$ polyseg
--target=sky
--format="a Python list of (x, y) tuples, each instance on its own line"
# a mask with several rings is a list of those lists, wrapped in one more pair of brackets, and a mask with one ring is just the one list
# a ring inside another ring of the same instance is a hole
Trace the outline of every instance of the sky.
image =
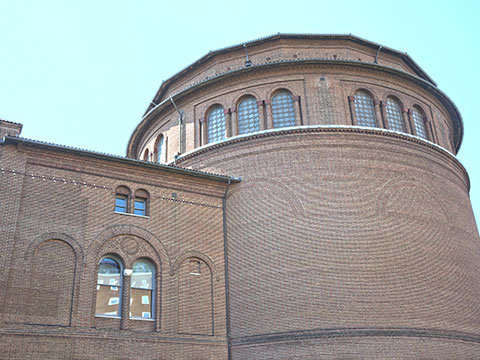
[(465, 134), (458, 158), (469, 174), (471, 185), (470, 195), (477, 221), (480, 217), (480, 172), (479, 149), (480, 124), (477, 114), (478, 95), (474, 92), (479, 82), (480, 36), (480, 1), (473, 0), (371, 1), (346, 0), (338, 1), (268, 1), (224, 1), (85, 0), (79, 1), (57, 0), (0, 0), (0, 118), (23, 124), (22, 137), (111, 154), (124, 156), (129, 138), (162, 82), (192, 63), (210, 51), (277, 33), (352, 34), (397, 50), (406, 52), (426, 71), (457, 106), (463, 118)]

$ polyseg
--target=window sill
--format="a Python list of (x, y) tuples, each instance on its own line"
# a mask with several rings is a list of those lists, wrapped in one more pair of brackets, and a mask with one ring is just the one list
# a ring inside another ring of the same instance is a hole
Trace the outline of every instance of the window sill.
[(128, 216), (132, 216), (142, 218), (148, 219), (151, 217), (149, 216), (140, 215), (129, 213), (127, 213), (114, 211), (115, 214), (125, 215)]
[(156, 320), (152, 318), (133, 317), (128, 318), (131, 320), (133, 320), (148, 321), (153, 322)]
[(120, 316), (106, 315), (99, 314), (95, 314), (95, 317), (100, 318), (118, 319), (122, 319), (121, 318)]

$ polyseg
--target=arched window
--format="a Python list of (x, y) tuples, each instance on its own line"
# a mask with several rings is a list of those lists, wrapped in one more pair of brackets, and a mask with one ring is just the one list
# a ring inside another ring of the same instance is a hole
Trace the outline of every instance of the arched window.
[(145, 149), (143, 157), (144, 162), (145, 161), (151, 161), (150, 153), (148, 149)]
[(149, 196), (147, 191), (142, 189), (138, 189), (140, 190), (135, 191), (134, 198), (133, 214), (137, 215), (146, 216), (148, 215), (148, 204)]
[(420, 137), (428, 140), (423, 113), (417, 106), (414, 106), (412, 112), (412, 116), (413, 122), (415, 129), (415, 134)]
[(278, 128), (296, 125), (295, 118), (294, 100), (290, 92), (283, 90), (279, 90), (272, 98), (272, 107), (273, 127)]
[(386, 103), (386, 113), (389, 126), (390, 129), (401, 132), (405, 132), (405, 127), (402, 116), (400, 104), (392, 97), (388, 97)]
[(117, 212), (121, 213), (125, 213), (129, 212), (129, 201), (131, 192), (130, 191), (127, 187), (123, 186), (119, 186), (116, 190), (115, 203), (114, 211)]
[(105, 257), (100, 261), (98, 269), (96, 303), (96, 315), (109, 316), (121, 316), (121, 303), (122, 293), (121, 289), (122, 283), (122, 268), (120, 262), (112, 257)]
[(363, 91), (356, 91), (354, 98), (354, 103), (355, 113), (358, 125), (361, 126), (376, 127), (376, 117), (375, 113), (374, 104), (371, 96), (367, 92)]
[(208, 140), (208, 144), (216, 141), (220, 141), (225, 139), (225, 119), (224, 108), (220, 105), (215, 105), (209, 112), (207, 118), (208, 130), (207, 128)]
[(133, 272), (131, 276), (130, 312), (130, 317), (135, 318), (140, 318), (149, 319), (154, 317), (154, 289), (155, 269), (151, 262), (145, 259), (141, 259), (136, 261), (133, 266)]
[(165, 142), (164, 137), (165, 136), (161, 135), (157, 138), (156, 144), (157, 160), (158, 163), (163, 163), (166, 161), (165, 156)]
[(238, 132), (240, 135), (257, 131), (259, 131), (259, 115), (257, 103), (256, 99), (252, 96), (248, 96), (241, 101), (238, 106)]

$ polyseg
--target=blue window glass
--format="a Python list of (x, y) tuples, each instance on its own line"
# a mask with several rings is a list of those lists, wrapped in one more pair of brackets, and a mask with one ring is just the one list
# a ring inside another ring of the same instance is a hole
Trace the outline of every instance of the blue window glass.
[(134, 214), (136, 215), (140, 215), (145, 216), (146, 214), (146, 199), (136, 198), (134, 202)]
[(117, 195), (115, 199), (115, 212), (127, 213), (127, 197), (122, 195)]

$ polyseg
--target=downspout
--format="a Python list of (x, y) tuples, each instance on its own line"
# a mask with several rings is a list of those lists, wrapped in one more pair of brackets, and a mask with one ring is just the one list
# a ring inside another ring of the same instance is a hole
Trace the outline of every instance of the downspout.
[(231, 184), (231, 180), (229, 177), (225, 193), (222, 199), (223, 217), (223, 222), (224, 244), (224, 254), (225, 276), (225, 290), (226, 312), (226, 321), (227, 343), (228, 359), (231, 360), (232, 358), (231, 340), (230, 319), (230, 313), (229, 290), (229, 284), (228, 261), (228, 251), (226, 217), (227, 205), (226, 198), (229, 188)]
[(177, 156), (185, 151), (184, 146), (184, 126), (183, 121), (184, 123), (183, 114), (184, 114), (183, 110), (179, 110), (176, 105), (171, 94), (169, 98), (175, 109), (178, 112), (179, 116), (179, 150), (177, 154), (175, 155)]
[(377, 64), (378, 64), (378, 57), (381, 50), (383, 46), (381, 45), (380, 45), (376, 53), (375, 59), (374, 63)]

